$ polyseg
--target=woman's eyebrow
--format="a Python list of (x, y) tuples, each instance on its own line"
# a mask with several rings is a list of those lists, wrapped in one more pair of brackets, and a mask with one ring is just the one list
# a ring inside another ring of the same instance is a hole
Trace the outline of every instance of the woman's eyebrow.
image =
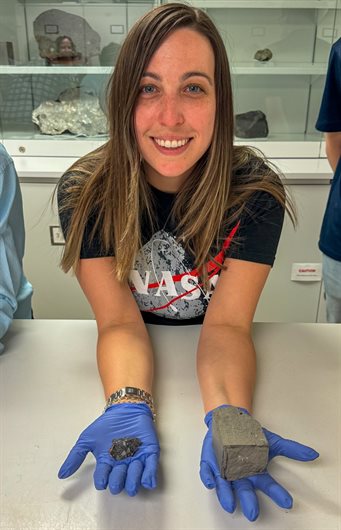
[(181, 76), (181, 80), (186, 80), (191, 77), (202, 77), (206, 78), (211, 85), (213, 85), (213, 81), (211, 77), (207, 74), (205, 72), (199, 71), (190, 71), (188, 72), (187, 72)]
[[(207, 74), (205, 72), (199, 71), (189, 71), (182, 75), (180, 78), (181, 81), (185, 81), (191, 77), (203, 77), (208, 80), (209, 84), (213, 86), (213, 81), (211, 77)], [(149, 77), (158, 81), (162, 81), (162, 78), (158, 75), (152, 72), (147, 71), (143, 73), (142, 78), (147, 77)]]
[(142, 74), (142, 78), (146, 77), (150, 77), (156, 80), (161, 81), (161, 77), (156, 74), (147, 71)]

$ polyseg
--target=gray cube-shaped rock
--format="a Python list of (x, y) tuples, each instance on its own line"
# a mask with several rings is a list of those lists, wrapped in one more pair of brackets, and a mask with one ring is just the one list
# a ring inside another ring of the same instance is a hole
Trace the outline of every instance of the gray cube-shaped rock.
[(261, 425), (253, 418), (236, 407), (230, 406), (216, 409), (213, 413), (212, 425), (213, 445), (221, 475), (224, 478), (228, 480), (235, 480), (263, 472), (267, 466), (269, 449), (267, 440), (263, 432)]

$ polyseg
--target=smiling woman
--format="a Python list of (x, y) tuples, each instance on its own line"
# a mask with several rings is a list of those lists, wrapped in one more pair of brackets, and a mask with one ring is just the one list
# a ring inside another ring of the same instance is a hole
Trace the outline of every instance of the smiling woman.
[(197, 162), (205, 153), (211, 144), (214, 127), (216, 106), (214, 77), (215, 63), (213, 49), (208, 39), (194, 30), (183, 28), (175, 31), (164, 41), (152, 57), (142, 78), (140, 93), (136, 103), (134, 124), (139, 150), (143, 159), (148, 182), (163, 191), (176, 193), (192, 171)]
[[(109, 141), (102, 147), (79, 160), (62, 178), (58, 186), (59, 215), (66, 242), (62, 265), (65, 272), (72, 268), (94, 312), (98, 328), (98, 365), (107, 401), (106, 412), (83, 432), (60, 470), (62, 479), (76, 471), (90, 450), (97, 460), (94, 478), (96, 489), (109, 488), (114, 495), (124, 489), (134, 496), (141, 485), (146, 488), (155, 488), (160, 449), (153, 421), (155, 411), (153, 397), (153, 349), (145, 323), (173, 325), (202, 324), (197, 353), (197, 369), (208, 431), (203, 444), (201, 463), (201, 478), (206, 487), (215, 488), (224, 509), (233, 513), (238, 499), (247, 519), (256, 520), (259, 510), (256, 489), (264, 490), (280, 507), (291, 508), (291, 496), (268, 473), (230, 482), (220, 476), (212, 444), (212, 415), (221, 406), (239, 407), (241, 415), (251, 413), (256, 367), (256, 358), (251, 335), (251, 325), (258, 301), (275, 257), (285, 211), (294, 219), (292, 207), (279, 177), (260, 153), (249, 148), (233, 146), (233, 107), (229, 67), (224, 44), (214, 24), (204, 12), (186, 5), (175, 3), (161, 6), (144, 15), (131, 29), (121, 49), (111, 81), (108, 94)], [(264, 429), (269, 446), (269, 459), (279, 454), (302, 460), (316, 459), (316, 452), (295, 442), (289, 442)], [(132, 455), (118, 462), (109, 451), (117, 437), (119, 447), (126, 447), (127, 439), (134, 440)]]

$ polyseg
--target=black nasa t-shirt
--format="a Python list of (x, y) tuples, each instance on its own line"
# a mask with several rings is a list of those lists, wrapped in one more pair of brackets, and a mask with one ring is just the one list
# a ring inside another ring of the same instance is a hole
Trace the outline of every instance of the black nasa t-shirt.
[[(134, 267), (130, 274), (130, 287), (143, 317), (146, 323), (173, 325), (202, 324), (209, 301), (219, 277), (220, 269), (213, 260), (206, 264), (210, 281), (210, 288), (207, 292), (203, 287), (193, 258), (178, 240), (171, 219), (171, 211), (175, 198), (174, 194), (163, 192), (151, 186), (156, 208), (156, 229), (152, 232), (146, 222), (142, 226), (142, 239), (143, 245), (136, 258)], [(222, 264), (227, 257), (271, 265), (273, 265), (283, 222), (284, 210), (272, 196), (265, 192), (256, 192), (251, 198), (240, 219), (226, 229), (219, 248), (214, 252), (215, 261)], [(80, 259), (114, 256), (114, 251), (103, 252), (100, 239), (96, 236), (90, 241), (90, 235), (96, 215), (93, 215), (86, 226), (80, 254)], [(66, 239), (70, 212), (60, 211), (60, 221)], [(59, 186), (57, 203), (62, 204), (65, 187), (65, 176), (63, 186)]]

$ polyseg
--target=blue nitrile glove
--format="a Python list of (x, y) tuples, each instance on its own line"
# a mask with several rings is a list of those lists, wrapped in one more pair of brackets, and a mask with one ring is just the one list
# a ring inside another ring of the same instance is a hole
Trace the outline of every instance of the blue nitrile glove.
[[(108, 485), (112, 494), (119, 494), (124, 488), (130, 497), (136, 495), (141, 484), (144, 488), (153, 489), (157, 484), (157, 471), (160, 449), (151, 411), (147, 405), (142, 403), (122, 403), (110, 406), (105, 412), (83, 431), (59, 471), (58, 477), (63, 479), (69, 477), (80, 467), (88, 452), (92, 452), (96, 459), (96, 467), (94, 473), (94, 484), (97, 490), (106, 489)], [(121, 438), (138, 438), (142, 443), (133, 456), (116, 461), (109, 453), (114, 439)]]
[[(208, 431), (204, 439), (201, 456), (200, 469), (200, 476), (203, 483), (207, 488), (211, 489), (216, 488), (216, 493), (222, 507), (232, 514), (235, 510), (238, 499), (243, 513), (246, 518), (251, 521), (255, 521), (259, 514), (259, 505), (256, 493), (257, 488), (267, 495), (279, 506), (286, 509), (292, 508), (293, 500), (289, 492), (273, 479), (267, 471), (245, 478), (233, 481), (227, 481), (221, 477), (216, 458), (213, 446), (212, 437), (212, 409), (205, 417), (205, 422), (208, 428)], [(301, 461), (310, 461), (315, 459), (320, 455), (313, 449), (294, 441), (285, 439), (265, 429), (262, 429), (269, 443), (269, 461), (276, 456), (285, 456), (289, 458)], [(244, 413), (249, 414), (245, 409), (239, 409), (244, 411)]]

